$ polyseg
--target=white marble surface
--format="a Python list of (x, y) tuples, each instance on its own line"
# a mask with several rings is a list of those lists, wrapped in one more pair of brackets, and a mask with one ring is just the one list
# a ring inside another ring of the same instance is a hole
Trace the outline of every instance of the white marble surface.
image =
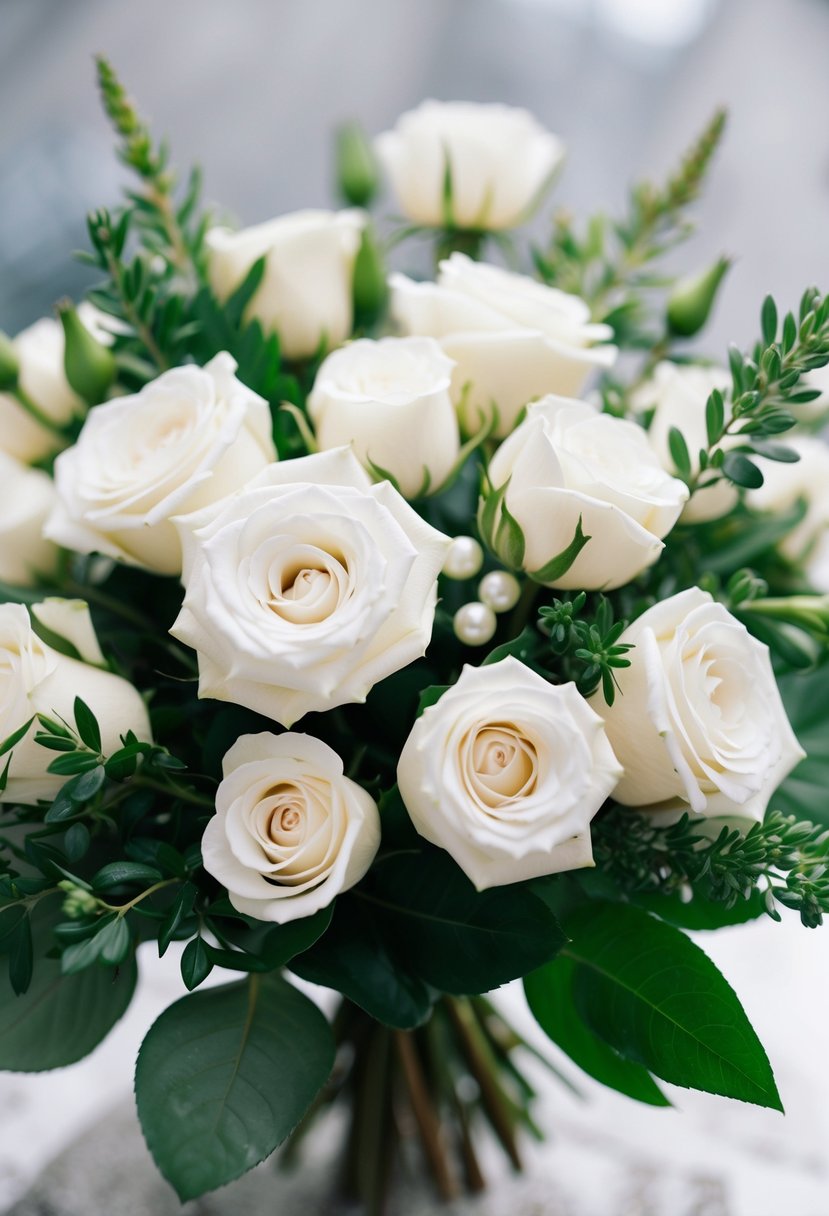
[[(792, 917), (779, 926), (767, 920), (697, 938), (734, 985), (773, 1062), (787, 1116), (712, 1097), (668, 1087), (675, 1109), (663, 1110), (637, 1105), (582, 1078), (562, 1056), (562, 1065), (585, 1091), (580, 1102), (540, 1070), (536, 1075), (541, 1091), (539, 1120), (551, 1136), (545, 1146), (526, 1145), (527, 1178), (512, 1180), (493, 1145), (484, 1157), (494, 1190), (481, 1203), (454, 1205), (452, 1213), (499, 1216), (508, 1208), (523, 1216), (825, 1216), (829, 1209), (829, 1059), (826, 1048), (826, 1012), (829, 1001), (829, 931), (807, 931)], [(173, 956), (160, 963), (147, 957), (137, 999), (121, 1024), (90, 1058), (62, 1072), (30, 1077), (0, 1074), (0, 1207), (9, 1216), (118, 1216), (162, 1216), (180, 1209), (166, 1186), (156, 1179), (138, 1135), (129, 1103), (133, 1060), (141, 1037), (155, 1016), (182, 991)], [(184, 1212), (255, 1216), (278, 1210), (281, 1216), (331, 1216), (325, 1172), (318, 1169), (337, 1133), (329, 1124), (315, 1140), (314, 1171), (288, 1181), (275, 1176), (271, 1166)], [(420, 1216), (438, 1207), (427, 1193), (404, 1187), (400, 1216)], [(498, 997), (512, 1016), (531, 1032), (534, 1028), (520, 991), (513, 985)], [(51, 1161), (76, 1140), (71, 1159), (50, 1167)], [(122, 1208), (113, 1206), (113, 1179), (122, 1192)], [(539, 1033), (538, 1043), (558, 1055)], [(32, 1198), (21, 1198), (34, 1185)]]

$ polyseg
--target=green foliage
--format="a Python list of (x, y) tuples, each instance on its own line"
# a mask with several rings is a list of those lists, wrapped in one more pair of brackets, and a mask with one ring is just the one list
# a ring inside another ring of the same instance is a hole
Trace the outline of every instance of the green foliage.
[(52, 897), (38, 900), (32, 908), (30, 917), (35, 965), (31, 982), (24, 995), (15, 995), (12, 986), (0, 986), (0, 1069), (27, 1072), (36, 1072), (69, 1065), (89, 1054), (106, 1035), (128, 1006), (135, 988), (136, 974), (134, 959), (127, 957), (115, 973), (97, 967), (70, 974), (62, 974), (60, 959), (52, 958), (54, 930), (60, 915), (56, 899)]
[(829, 828), (829, 694), (829, 674), (825, 663), (809, 671), (785, 673), (779, 678), (778, 682), (788, 718), (801, 745), (807, 754), (776, 792), (773, 803), (784, 814)]
[(158, 1167), (184, 1202), (231, 1181), (267, 1157), (295, 1128), (329, 1075), (334, 1061), (334, 1044), (328, 1024), (315, 1005), (276, 975), (206, 990), (183, 998), (164, 1012), (149, 1031), (140, 1050), (136, 1072), (136, 1100), (143, 1133)]
[(542, 606), (539, 611), (539, 628), (549, 639), (552, 668), (560, 682), (574, 680), (580, 692), (588, 697), (600, 687), (607, 705), (613, 705), (617, 688), (614, 671), (631, 665), (626, 655), (633, 649), (632, 643), (620, 643), (619, 639), (627, 626), (627, 620), (614, 621), (612, 602), (605, 596), (598, 596), (592, 621), (581, 617), (588, 601), (587, 593), (581, 592), (572, 598), (554, 599), (551, 605)]
[[(585, 1025), (623, 1059), (638, 1064), (665, 1081), (782, 1110), (774, 1079), (766, 1055), (733, 991), (708, 957), (680, 931), (631, 906), (593, 903), (565, 922), (570, 939), (562, 953), (572, 964), (568, 997)], [(542, 987), (556, 963), (535, 984)], [(559, 1013), (554, 1030), (563, 1022), (567, 1023)], [(556, 998), (546, 998), (555, 1010)], [(539, 1007), (547, 1013), (543, 998)]]

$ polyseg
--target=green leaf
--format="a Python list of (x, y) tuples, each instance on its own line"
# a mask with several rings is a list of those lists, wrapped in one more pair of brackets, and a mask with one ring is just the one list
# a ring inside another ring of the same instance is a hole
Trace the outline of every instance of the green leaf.
[[(48, 765), (48, 772), (57, 775), (74, 775), (92, 770), (98, 766), (98, 757), (87, 752), (71, 751), (59, 756)], [(36, 737), (36, 742), (42, 743), (42, 739)]]
[(481, 666), (493, 664), (507, 657), (513, 656), (530, 667), (535, 667), (535, 662), (541, 648), (542, 639), (535, 625), (527, 625), (518, 636), (492, 649), (482, 661)]
[(310, 950), (294, 958), (289, 965), (291, 970), (303, 979), (338, 991), (382, 1023), (400, 1029), (411, 1029), (427, 1021), (434, 1000), (427, 985), (407, 969), (405, 952), (396, 957), (391, 945), (371, 907), (355, 898), (340, 897), (331, 927)]
[(158, 929), (158, 941), (159, 957), (163, 957), (181, 924), (192, 912), (198, 893), (198, 888), (192, 882), (185, 882), (180, 888), (170, 908)]
[(778, 678), (778, 684), (789, 720), (800, 743), (807, 754), (770, 799), (770, 807), (812, 822), (829, 826), (829, 731), (826, 726), (829, 719), (829, 666), (825, 664), (804, 672), (787, 673)]
[(571, 567), (583, 548), (593, 538), (582, 531), (582, 517), (580, 514), (573, 539), (565, 549), (538, 570), (530, 573), (530, 577), (537, 582), (553, 586)]
[(129, 861), (117, 861), (106, 864), (98, 871), (91, 880), (92, 889), (97, 891), (102, 890), (125, 883), (139, 883), (143, 885), (152, 885), (162, 879), (162, 874), (158, 869), (141, 863)]
[(421, 691), (416, 716), (418, 717), (429, 707), (437, 703), (440, 698), (453, 685), (430, 685)]
[(770, 346), (775, 340), (777, 331), (778, 319), (777, 308), (774, 300), (771, 295), (767, 295), (763, 302), (761, 312), (761, 323), (763, 339), (766, 346)]
[(33, 940), (30, 916), (22, 916), (8, 936), (7, 948), (9, 955), (9, 980), (14, 993), (18, 996), (25, 993), (30, 985), (33, 973)]
[(32, 717), (4, 740), (0, 747), (0, 757), (13, 749), (16, 745), (26, 734), (34, 721), (34, 717)]
[(106, 966), (115, 966), (124, 961), (131, 947), (131, 938), (126, 921), (115, 913), (110, 913), (100, 919), (93, 933), (69, 944), (64, 950), (61, 959), (62, 970), (65, 975), (75, 974), (95, 964), (100, 963)]
[(416, 975), (439, 990), (455, 994), (483, 993), (518, 977), (554, 958), (566, 940), (552, 912), (525, 885), (502, 886), (478, 892), (446, 853), (431, 850), (423, 853), (392, 856), (375, 867), (372, 892), (359, 893), (385, 915), (399, 952)]
[(199, 936), (188, 942), (183, 952), (180, 964), (180, 968), (183, 981), (188, 990), (192, 991), (200, 985), (207, 977), (213, 968), (213, 963), (208, 952), (206, 942)]
[(801, 499), (785, 512), (766, 515), (751, 513), (734, 517), (733, 536), (715, 535), (716, 539), (706, 546), (706, 567), (714, 573), (728, 573), (750, 563), (759, 555), (769, 550), (804, 518), (807, 509), (805, 501)]
[(73, 711), (78, 733), (82, 741), (93, 751), (100, 755), (101, 749), (101, 738), (100, 729), (95, 714), (78, 695), (74, 701)]
[(706, 403), (706, 428), (709, 447), (713, 447), (722, 437), (725, 421), (724, 399), (721, 391), (716, 389), (710, 393)]
[(685, 479), (690, 477), (692, 468), (690, 456), (686, 441), (681, 431), (676, 426), (670, 426), (668, 438), (669, 451), (676, 470)]
[(711, 931), (722, 927), (746, 923), (763, 915), (765, 911), (764, 899), (760, 891), (754, 890), (748, 899), (741, 898), (730, 908), (719, 902), (697, 895), (685, 903), (677, 894), (639, 892), (630, 897), (636, 905), (678, 928), (696, 931)]
[(705, 953), (678, 930), (629, 905), (595, 903), (568, 920), (567, 929), (572, 938), (563, 952), (575, 965), (572, 990), (575, 1006), (586, 1023), (622, 1056), (640, 1064), (667, 1082), (783, 1110), (768, 1059), (733, 990)]
[(538, 1023), (552, 1041), (589, 1075), (601, 1083), (636, 1100), (655, 1106), (671, 1105), (646, 1068), (641, 1064), (625, 1059), (591, 1030), (579, 1016), (573, 1001), (573, 980), (576, 965), (568, 958), (560, 957), (553, 962), (529, 974), (524, 980), (524, 987), (529, 1006)]
[(164, 1012), (151, 1028), (140, 1049), (136, 1072), (136, 1095), (139, 1119), (149, 1148), (161, 1172), (184, 1202), (228, 1183), (266, 1158), (294, 1130), (328, 1077), (334, 1062), (334, 1043), (328, 1023), (314, 1004), (276, 975), (268, 975), (186, 996)]
[[(244, 951), (262, 959), (265, 969), (272, 970), (283, 966), (295, 956), (310, 948), (328, 929), (334, 909), (332, 905), (323, 908), (314, 914), (280, 925), (245, 918), (231, 908), (227, 915), (233, 917), (229, 925), (222, 923), (222, 936)], [(210, 913), (211, 918), (216, 914), (212, 907)]]
[(254, 262), (244, 279), (230, 296), (224, 305), (224, 310), (231, 328), (236, 329), (241, 329), (243, 315), (245, 310), (260, 286), (265, 272), (267, 257), (263, 255)]
[(735, 484), (743, 488), (756, 489), (763, 485), (764, 479), (762, 472), (750, 459), (741, 452), (731, 451), (725, 453), (722, 464), (722, 469), (725, 476)]
[(127, 1009), (134, 991), (137, 976), (133, 957), (115, 972), (98, 967), (90, 968), (76, 975), (62, 976), (59, 959), (45, 957), (54, 945), (53, 930), (60, 917), (60, 901), (46, 898), (40, 901), (31, 914), (34, 945), (35, 966), (32, 981), (24, 996), (16, 997), (9, 987), (0, 989), (0, 1069), (25, 1072), (36, 1072), (69, 1065), (89, 1054)]

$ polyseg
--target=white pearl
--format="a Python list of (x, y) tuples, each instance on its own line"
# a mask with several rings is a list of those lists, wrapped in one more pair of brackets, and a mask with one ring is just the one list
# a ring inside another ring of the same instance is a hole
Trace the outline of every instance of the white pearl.
[(516, 606), (521, 594), (521, 587), (516, 577), (507, 571), (497, 570), (487, 573), (479, 584), (478, 593), (481, 601), (496, 613), (508, 612)]
[(483, 550), (480, 544), (474, 537), (462, 535), (454, 538), (451, 543), (443, 567), (443, 573), (451, 579), (464, 580), (472, 578), (480, 572), (484, 558)]
[(480, 646), (489, 642), (494, 635), (497, 625), (495, 614), (490, 607), (483, 603), (475, 601), (464, 604), (454, 615), (453, 626), (456, 637), (465, 644), (471, 646)]

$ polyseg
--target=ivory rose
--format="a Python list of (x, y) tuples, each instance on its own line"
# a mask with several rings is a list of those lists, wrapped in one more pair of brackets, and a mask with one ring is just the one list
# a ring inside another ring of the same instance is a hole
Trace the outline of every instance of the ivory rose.
[(228, 889), (230, 901), (238, 911), (260, 920), (282, 923), (309, 916), (330, 904), (337, 895), (355, 885), (368, 870), (380, 844), (380, 821), (376, 803), (359, 785), (344, 776), (342, 760), (328, 745), (309, 735), (291, 732), (278, 736), (268, 733), (241, 736), (223, 758), (223, 779), (216, 792), (216, 813), (203, 832), (202, 849), (204, 868)]
[(342, 448), (270, 466), (244, 490), (222, 503), (176, 521), (182, 538), (186, 595), (172, 634), (199, 652), (199, 695), (242, 704), (289, 727), (306, 713), (364, 700), (373, 685), (423, 655), (430, 639), (437, 596), (437, 578), (449, 546), (448, 539), (424, 522), (387, 481), (374, 486), (350, 450)]
[(585, 301), (524, 276), (453, 253), (449, 259), (440, 263), (437, 283), (418, 283), (399, 273), (390, 276), (392, 315), (403, 333), (434, 336), (456, 364), (453, 374), (453, 392), (464, 429), (473, 434), (497, 410), (496, 436), (503, 437), (512, 430), (522, 410), (532, 399), (551, 393), (577, 397), (592, 371), (612, 365), (617, 349), (608, 343), (613, 331), (607, 325), (591, 323), (589, 309)]
[[(508, 229), (525, 221), (532, 212), (564, 155), (564, 146), (558, 137), (546, 131), (527, 110), (496, 104), (480, 104), (428, 100), (399, 118), (394, 128), (375, 139), (375, 150), (389, 177), (404, 216), (416, 224), (480, 230)], [(451, 193), (447, 200), (445, 186), (448, 179)]]
[[(18, 382), (21, 390), (47, 419), (59, 427), (84, 414), (85, 405), (70, 387), (64, 372), (64, 334), (60, 322), (53, 318), (42, 318), (16, 335), (12, 344), (19, 363)], [(0, 393), (0, 449), (24, 463), (33, 463), (51, 455), (62, 446), (60, 439), (52, 430), (38, 422), (11, 393)]]
[(258, 319), (265, 330), (278, 333), (282, 353), (293, 360), (312, 356), (323, 342), (330, 348), (341, 344), (351, 333), (353, 308), (352, 299), (353, 270), (366, 217), (360, 209), (335, 212), (308, 210), (288, 214), (237, 232), (217, 227), (207, 233), (208, 271), (211, 287), (222, 303), (241, 285), (251, 268), (263, 255), (266, 259), (264, 275), (245, 312), (246, 320)]
[(554, 686), (513, 657), (478, 668), (465, 666), (457, 682), (418, 718), (402, 750), (397, 771), (399, 790), (415, 827), (427, 840), (447, 850), (479, 890), (547, 874), (593, 865), (589, 822), (616, 785), (622, 771), (610, 747), (601, 720), (572, 684)]
[(453, 363), (432, 338), (409, 338), (360, 339), (328, 356), (319, 369), (307, 404), (321, 450), (350, 444), (363, 466), (371, 464), (391, 474), (406, 499), (439, 490), (453, 469), (460, 450), (458, 423), (449, 392)]
[[(549, 396), (529, 406), (525, 420), (500, 446), (490, 462), (488, 476), (494, 490), (506, 486), (505, 504), (524, 535), (523, 568), (551, 587), (585, 590), (610, 589), (625, 585), (657, 560), (663, 547), (662, 539), (674, 525), (689, 494), (684, 483), (664, 472), (639, 425), (601, 413), (587, 402)], [(543, 577), (538, 573), (572, 543), (580, 519), (583, 533), (590, 538), (567, 570)]]
[[(143, 740), (151, 739), (147, 710), (137, 690), (123, 678), (65, 656), (43, 642), (34, 632), (25, 606), (8, 603), (0, 605), (0, 740), (4, 740), (38, 713), (74, 722), (74, 700), (79, 694), (99, 720), (104, 755), (121, 747), (120, 737), (130, 730)], [(12, 750), (6, 787), (0, 794), (0, 801), (27, 804), (54, 799), (67, 778), (46, 772), (56, 754), (33, 742), (36, 731), (41, 729), (36, 721)], [(77, 618), (76, 605), (52, 601), (48, 617), (49, 629), (63, 636), (62, 620), (64, 614)], [(77, 620), (68, 623), (68, 633), (76, 630)]]
[(13, 585), (27, 586), (37, 582), (38, 576), (53, 573), (59, 553), (56, 546), (43, 537), (43, 526), (55, 500), (54, 484), (47, 474), (37, 469), (30, 469), (0, 450), (0, 580)]
[[(674, 466), (669, 447), (669, 432), (674, 426), (684, 435), (691, 460), (692, 473), (699, 470), (698, 452), (707, 447), (706, 404), (710, 393), (715, 389), (725, 390), (730, 384), (730, 375), (723, 368), (676, 364), (663, 360), (656, 367), (651, 378), (632, 395), (632, 404), (636, 410), (654, 410), (648, 433), (649, 439), (664, 468), (672, 473)], [(696, 491), (683, 511), (683, 521), (694, 523), (719, 518), (732, 510), (738, 500), (738, 491), (732, 483), (719, 478), (712, 484)]]
[(204, 368), (185, 366), (166, 372), (133, 395), (118, 398), (91, 409), (76, 445), (59, 456), (54, 467), (58, 499), (47, 525), (46, 534), (65, 547), (80, 552), (96, 552), (167, 575), (181, 572), (181, 549), (171, 516), (198, 509), (239, 489), (276, 458), (271, 433), (271, 417), (267, 403), (235, 377), (236, 362), (224, 352), (214, 357)]
[(781, 515), (791, 510), (801, 498), (807, 507), (803, 519), (778, 542), (778, 549), (791, 561), (803, 560), (807, 578), (815, 590), (829, 593), (829, 446), (821, 440), (808, 436), (786, 434), (783, 438), (786, 446), (794, 450), (800, 458), (795, 462), (779, 462), (761, 458), (757, 461), (763, 471), (764, 481), (762, 486), (747, 493), (747, 503), (756, 509)]
[(693, 813), (704, 817), (727, 816), (761, 821), (771, 795), (804, 755), (789, 724), (766, 649), (727, 610), (699, 588), (690, 588), (654, 605), (625, 630), (618, 642), (635, 646), (628, 654), (631, 665), (615, 672), (620, 691), (611, 707), (596, 695), (592, 704), (604, 719), (610, 741), (625, 770), (614, 796), (621, 804)]

